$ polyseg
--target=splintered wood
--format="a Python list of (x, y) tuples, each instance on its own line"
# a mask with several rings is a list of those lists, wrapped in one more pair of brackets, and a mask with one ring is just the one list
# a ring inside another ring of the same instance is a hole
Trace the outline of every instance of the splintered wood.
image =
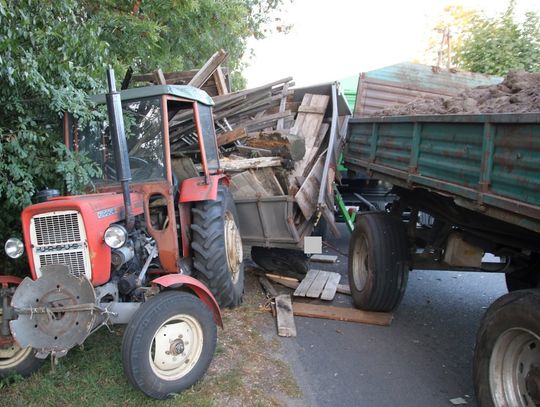
[[(318, 211), (322, 213), (334, 234), (338, 236), (333, 217), (327, 214), (333, 210), (333, 184), (335, 171), (324, 172), (326, 180), (322, 180), (326, 157), (334, 151), (334, 146), (329, 146), (332, 117), (330, 103), (332, 91), (316, 87), (310, 92), (306, 89), (295, 89), (291, 76), (254, 88), (231, 93), (229, 71), (221, 66), (226, 60), (228, 53), (220, 49), (198, 70), (163, 73), (159, 68), (150, 73), (126, 77), (125, 81), (144, 82), (159, 85), (191, 85), (202, 89), (212, 96), (214, 103), (212, 112), (216, 129), (201, 129), (206, 134), (214, 130), (220, 157), (220, 168), (232, 176), (231, 191), (235, 200), (261, 199), (279, 196), (293, 196), (296, 203), (291, 221), (298, 225), (303, 225), (315, 219)], [(176, 178), (180, 182), (189, 177), (200, 175), (202, 170), (201, 154), (198, 136), (198, 126), (191, 111), (182, 107), (180, 103), (170, 101), (169, 113), (170, 117), (169, 126), (170, 150), (173, 162), (179, 162), (173, 168)], [(326, 193), (324, 197), (319, 196), (320, 186), (326, 186)], [(329, 167), (336, 165), (334, 157)]]
[(341, 276), (337, 273), (320, 270), (309, 270), (305, 277), (297, 287), (293, 295), (298, 297), (321, 298), (322, 300), (331, 301), (335, 296)]

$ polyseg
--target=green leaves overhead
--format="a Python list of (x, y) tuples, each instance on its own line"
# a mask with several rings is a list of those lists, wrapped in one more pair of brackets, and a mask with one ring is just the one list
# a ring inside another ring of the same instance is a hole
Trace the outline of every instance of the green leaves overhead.
[(269, 21), (269, 14), (281, 6), (283, 0), (78, 0), (0, 0), (0, 98), (2, 105), (0, 120), (0, 203), (6, 216), (0, 221), (0, 240), (4, 241), (8, 229), (13, 227), (23, 207), (29, 204), (33, 193), (47, 186), (62, 188), (65, 182), (70, 191), (77, 191), (96, 169), (88, 165), (85, 158), (68, 153), (62, 146), (62, 119), (64, 111), (69, 111), (83, 121), (93, 117), (88, 102), (88, 95), (105, 91), (105, 67), (112, 64), (120, 81), (129, 65), (137, 72), (149, 72), (159, 67), (166, 71), (198, 68), (220, 47), (229, 52), (228, 66), (239, 75), (241, 70), (241, 58), (246, 50), (246, 41), (251, 36), (261, 36)]
[(532, 12), (526, 13), (521, 19), (516, 19), (514, 8), (516, 2), (512, 0), (504, 13), (494, 18), (488, 18), (478, 11), (466, 9), (462, 6), (448, 6), (434, 28), (435, 33), (430, 40), (430, 45), (426, 51), (426, 55), (432, 63), (455, 66), (470, 71), (498, 75), (504, 75), (514, 69), (523, 69), (529, 71), (540, 71), (540, 27), (538, 14)]

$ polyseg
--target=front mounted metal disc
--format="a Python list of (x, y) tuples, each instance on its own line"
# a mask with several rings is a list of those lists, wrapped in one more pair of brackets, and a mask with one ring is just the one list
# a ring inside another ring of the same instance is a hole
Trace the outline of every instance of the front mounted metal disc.
[(84, 341), (93, 327), (97, 314), (95, 307), (95, 293), (92, 284), (84, 277), (77, 277), (69, 273), (68, 266), (48, 266), (46, 271), (42, 269), (43, 275), (37, 281), (26, 277), (18, 287), (12, 299), (12, 305), (17, 313), (19, 318), (10, 322), (12, 334), (21, 347), (30, 346), (41, 351), (60, 353), (68, 350)]

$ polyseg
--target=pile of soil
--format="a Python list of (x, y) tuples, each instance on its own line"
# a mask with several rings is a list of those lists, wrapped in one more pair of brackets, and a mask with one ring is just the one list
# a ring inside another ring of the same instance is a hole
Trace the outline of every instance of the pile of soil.
[(509, 72), (501, 84), (490, 86), (480, 86), (466, 90), (454, 97), (420, 98), (406, 104), (392, 106), (374, 114), (374, 116), (435, 114), (468, 114), (491, 113), (519, 113), (540, 112), (540, 73), (531, 73), (519, 70)]

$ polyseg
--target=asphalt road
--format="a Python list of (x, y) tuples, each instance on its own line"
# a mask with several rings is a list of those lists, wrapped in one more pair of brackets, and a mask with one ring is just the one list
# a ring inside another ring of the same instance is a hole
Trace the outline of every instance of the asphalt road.
[[(382, 327), (336, 321), (296, 317), (297, 338), (279, 338), (283, 359), (289, 363), (305, 398), (301, 403), (311, 406), (416, 406), (452, 406), (450, 399), (461, 397), (471, 406), (475, 406), (472, 379), (472, 358), (476, 332), (485, 309), (497, 298), (506, 292), (504, 277), (499, 274), (428, 271), (413, 271), (410, 275), (407, 291), (390, 327)], [(313, 264), (313, 267), (339, 272), (343, 275), (342, 282), (347, 280), (347, 259), (339, 254), (339, 263), (331, 265)], [(342, 227), (342, 238), (330, 243), (347, 253), (348, 232)], [(338, 295), (333, 304), (344, 306), (352, 302), (348, 296)], [(274, 327), (269, 325), (269, 334), (276, 336)], [(338, 254), (330, 250), (324, 250), (329, 254)]]

